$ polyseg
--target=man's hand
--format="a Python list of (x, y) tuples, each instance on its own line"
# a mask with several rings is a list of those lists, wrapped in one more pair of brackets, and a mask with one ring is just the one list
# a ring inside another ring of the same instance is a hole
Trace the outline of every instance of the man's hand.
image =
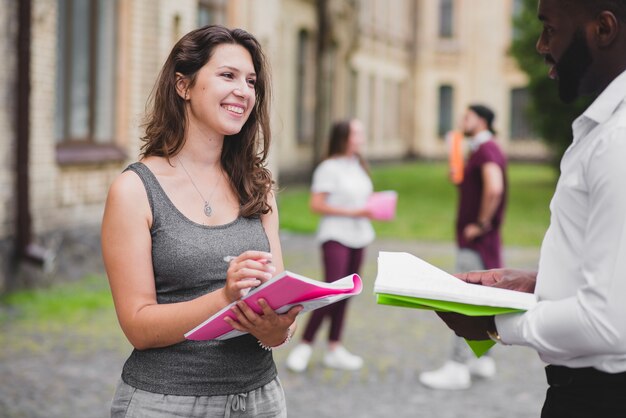
[(464, 238), (469, 242), (473, 241), (482, 236), (484, 232), (482, 228), (477, 224), (473, 223), (466, 225), (463, 231)]
[[(477, 271), (455, 274), (456, 277), (468, 283), (501, 288), (529, 293), (533, 293), (535, 288), (537, 272), (512, 269), (493, 269), (491, 270)], [(456, 313), (444, 312), (436, 312), (437, 314), (455, 334), (470, 340), (484, 340), (489, 339), (487, 331), (493, 332), (496, 331), (494, 316), (480, 316), (476, 317), (468, 316)]]
[(437, 311), (436, 314), (445, 322), (448, 327), (454, 331), (456, 335), (471, 340), (485, 340), (490, 339), (487, 331), (493, 332), (496, 330), (494, 316), (479, 316), (475, 317), (449, 312), (441, 312)]
[(537, 273), (532, 271), (519, 270), (515, 269), (493, 269), (491, 270), (477, 271), (455, 274), (454, 276), (468, 283), (501, 288), (529, 293), (534, 293)]

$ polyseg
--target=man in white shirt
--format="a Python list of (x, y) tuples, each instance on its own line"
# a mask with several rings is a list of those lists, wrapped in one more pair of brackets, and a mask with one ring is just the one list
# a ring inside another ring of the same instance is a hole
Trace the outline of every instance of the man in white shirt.
[(475, 340), (493, 339), (504, 344), (524, 345), (534, 348), (548, 365), (546, 371), (549, 386), (541, 418), (604, 417), (626, 417), (626, 0), (539, 0), (538, 15), (544, 27), (536, 48), (550, 66), (549, 75), (558, 82), (560, 98), (567, 103), (584, 94), (599, 94), (594, 102), (573, 124), (573, 142), (564, 155), (561, 164), (561, 174), (551, 205), (551, 222), (542, 245), (538, 272), (495, 270), (458, 275), (461, 279), (478, 284), (510, 288), (535, 293), (540, 302), (526, 313), (472, 318), (456, 314), (438, 313), (458, 335)]

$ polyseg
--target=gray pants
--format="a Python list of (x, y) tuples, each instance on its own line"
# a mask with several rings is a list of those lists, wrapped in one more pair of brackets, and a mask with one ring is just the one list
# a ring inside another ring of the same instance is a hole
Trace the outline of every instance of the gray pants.
[[(455, 268), (455, 272), (465, 272), (477, 270), (484, 270), (484, 264), (478, 252), (470, 249), (463, 248), (458, 250)], [(461, 363), (465, 363), (475, 357), (473, 353), (463, 338), (454, 336), (452, 347), (451, 360)], [(489, 355), (488, 351), (485, 355)]]
[(222, 417), (226, 418), (244, 417), (287, 418), (285, 396), (279, 379), (277, 378), (262, 387), (247, 393), (218, 396), (182, 396), (158, 394), (137, 389), (125, 383), (120, 378), (111, 406), (111, 418), (160, 418), (183, 417), (204, 418)]

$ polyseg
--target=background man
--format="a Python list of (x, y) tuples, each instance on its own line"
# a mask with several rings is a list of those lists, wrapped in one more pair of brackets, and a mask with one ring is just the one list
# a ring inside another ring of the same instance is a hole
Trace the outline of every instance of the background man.
[[(500, 233), (506, 202), (506, 158), (495, 141), (493, 123), (495, 115), (492, 110), (485, 106), (476, 104), (468, 107), (463, 118), (462, 127), (465, 136), (469, 138), (469, 157), (465, 166), (462, 180), (459, 186), (459, 200), (456, 227), (456, 240), (458, 248), (455, 272), (490, 269), (502, 267), (502, 246)], [(493, 358), (487, 354), (477, 360), (463, 339), (458, 337), (454, 340), (451, 358), (438, 370), (422, 373), (419, 378), (424, 385), (432, 388), (454, 390), (470, 388), (472, 376), (488, 378), (495, 376), (496, 368)]]

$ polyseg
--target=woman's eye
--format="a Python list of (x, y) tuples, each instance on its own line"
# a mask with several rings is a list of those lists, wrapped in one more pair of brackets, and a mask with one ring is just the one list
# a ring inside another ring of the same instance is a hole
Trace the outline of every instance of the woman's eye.
[(222, 76), (226, 78), (231, 79), (233, 78), (233, 74), (231, 73), (222, 73)]
[(248, 79), (248, 82), (249, 86), (254, 87), (256, 84), (256, 79)]

